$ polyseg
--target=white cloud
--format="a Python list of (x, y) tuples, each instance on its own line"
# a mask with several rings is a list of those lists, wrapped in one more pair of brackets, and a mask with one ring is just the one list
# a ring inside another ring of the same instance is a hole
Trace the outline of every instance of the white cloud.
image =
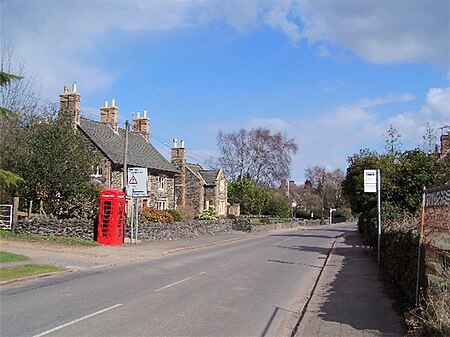
[(422, 113), (428, 117), (430, 117), (433, 119), (441, 119), (445, 123), (450, 123), (450, 87), (445, 88), (434, 88), (430, 89), (427, 95), (427, 100), (426, 105), (422, 108)]
[[(14, 54), (19, 61), (26, 61), (27, 68), (41, 75), (44, 96), (51, 97), (56, 90), (60, 90), (61, 83), (79, 82), (86, 91), (92, 91), (107, 87), (119, 77), (120, 69), (106, 69), (102, 62), (93, 57), (101, 52), (100, 48), (107, 48), (107, 52), (120, 47), (120, 40), (117, 46), (106, 45), (105, 39), (110, 32), (132, 31), (139, 32), (169, 30), (213, 24), (224, 22), (241, 33), (249, 33), (261, 26), (268, 26), (285, 34), (295, 46), (304, 39), (313, 44), (319, 43), (317, 54), (322, 57), (329, 56), (328, 43), (344, 46), (370, 62), (382, 63), (399, 62), (422, 62), (449, 67), (449, 50), (450, 32), (448, 28), (450, 8), (450, 2), (445, 0), (389, 1), (368, 0), (364, 1), (255, 1), (165, 1), (35, 1), (1, 2), (2, 18), (2, 44), (14, 44)], [(108, 42), (115, 43), (109, 37)]]
[(266, 118), (268, 119), (260, 118), (255, 118), (251, 120), (247, 123), (247, 124), (249, 128), (256, 128), (261, 127), (268, 128), (275, 132), (283, 132), (288, 129), (290, 128), (290, 123), (280, 118)]
[(423, 62), (441, 66), (449, 67), (449, 48), (450, 32), (448, 28), (450, 12), (450, 4), (447, 0), (389, 1), (370, 0), (366, 1), (350, 0), (345, 2), (339, 1), (301, 1), (297, 11), (305, 26), (301, 34), (312, 43), (327, 40), (351, 50), (370, 62), (379, 63), (404, 62)]

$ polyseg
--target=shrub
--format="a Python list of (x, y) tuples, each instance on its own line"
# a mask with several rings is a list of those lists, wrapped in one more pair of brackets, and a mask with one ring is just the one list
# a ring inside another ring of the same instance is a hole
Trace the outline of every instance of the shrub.
[(450, 271), (446, 270), (442, 276), (442, 281), (433, 288), (428, 289), (418, 308), (409, 312), (407, 319), (407, 323), (410, 329), (410, 335), (417, 336), (450, 336)]
[(179, 222), (183, 221), (183, 218), (181, 214), (176, 210), (168, 210), (168, 211), (172, 216), (174, 220), (174, 222)]
[(178, 206), (176, 210), (181, 216), (184, 221), (189, 221), (194, 219), (196, 214), (195, 213), (194, 209), (191, 206), (187, 205), (185, 206)]
[(212, 206), (211, 205), (208, 209), (203, 211), (202, 215), (200, 215), (199, 219), (202, 220), (217, 220), (217, 218), (215, 214), (215, 208)]
[(146, 208), (143, 208), (139, 211), (139, 215), (140, 221), (145, 222), (160, 222), (169, 223), (174, 222), (174, 218), (170, 212), (156, 209), (151, 207), (144, 207)]

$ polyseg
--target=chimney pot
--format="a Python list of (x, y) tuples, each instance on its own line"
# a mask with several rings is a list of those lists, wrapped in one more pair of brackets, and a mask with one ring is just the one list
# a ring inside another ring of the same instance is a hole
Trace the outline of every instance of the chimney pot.
[(77, 92), (77, 86), (76, 82), (73, 82), (72, 87), (72, 92), (75, 93)]
[(136, 114), (136, 118), (139, 119), (140, 118), (140, 114), (139, 110)]
[(181, 140), (180, 142), (180, 146), (181, 148), (185, 148), (184, 140)]
[(104, 104), (104, 108), (107, 108), (108, 106), (108, 100), (105, 100)]
[(145, 108), (143, 111), (143, 118), (147, 118), (147, 111)]
[(177, 148), (177, 139), (175, 138), (173, 138), (173, 146), (171, 147), (176, 148)]
[(64, 86), (64, 93), (68, 93), (69, 91), (68, 86)]
[(112, 98), (111, 103), (111, 107), (115, 107), (115, 98)]

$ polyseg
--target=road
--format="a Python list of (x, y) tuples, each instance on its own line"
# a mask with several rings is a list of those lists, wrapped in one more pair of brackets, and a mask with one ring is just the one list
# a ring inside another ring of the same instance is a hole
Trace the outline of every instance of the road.
[(201, 249), (193, 250), (144, 262), (110, 268), (102, 268), (90, 271), (69, 273), (58, 277), (42, 279), (25, 286), (1, 289), (1, 336), (8, 336), (290, 336), (336, 238), (350, 228), (347, 224), (333, 226), (262, 235), (239, 241)]

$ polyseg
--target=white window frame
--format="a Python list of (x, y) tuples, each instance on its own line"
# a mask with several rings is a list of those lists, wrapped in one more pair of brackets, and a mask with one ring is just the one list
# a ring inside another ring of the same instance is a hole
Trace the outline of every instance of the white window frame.
[(167, 201), (163, 200), (157, 200), (156, 203), (156, 209), (161, 210), (166, 210), (167, 208)]
[(226, 214), (226, 205), (225, 201), (220, 201), (219, 204), (219, 215), (223, 215)]
[(167, 177), (163, 176), (158, 176), (158, 191), (165, 191), (166, 180), (165, 178)]

